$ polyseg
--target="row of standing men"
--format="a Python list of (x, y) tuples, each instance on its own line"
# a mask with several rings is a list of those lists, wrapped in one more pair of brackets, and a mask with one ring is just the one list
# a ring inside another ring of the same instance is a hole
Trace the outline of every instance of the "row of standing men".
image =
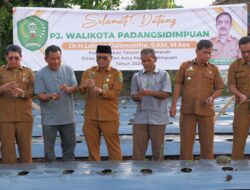
[[(6, 49), (6, 58), (7, 64), (0, 68), (0, 134), (2, 163), (13, 164), (17, 162), (15, 144), (17, 144), (21, 163), (32, 163), (32, 97), (35, 92), (40, 102), (41, 110), (45, 160), (49, 162), (57, 161), (54, 149), (57, 133), (59, 132), (61, 140), (62, 154), (63, 161), (75, 161), (74, 150), (76, 145), (73, 94), (79, 90), (82, 94), (86, 94), (83, 130), (89, 153), (89, 160), (100, 161), (100, 145), (101, 135), (103, 135), (106, 143), (110, 160), (122, 160), (122, 153), (119, 138), (119, 114), (118, 109), (119, 95), (122, 88), (123, 78), (121, 72), (110, 66), (112, 59), (111, 46), (98, 45), (96, 52), (97, 66), (88, 69), (82, 74), (81, 83), (78, 88), (74, 72), (71, 67), (61, 63), (61, 49), (54, 45), (48, 47), (45, 51), (45, 61), (49, 64), (36, 73), (35, 80), (31, 69), (21, 66), (22, 53), (20, 47), (16, 45), (8, 45)], [(167, 99), (172, 94), (169, 74), (156, 66), (157, 58), (153, 49), (142, 49), (141, 54), (141, 61), (143, 69), (134, 74), (131, 85), (131, 97), (138, 104), (133, 125), (133, 160), (144, 160), (149, 140), (151, 141), (153, 160), (164, 160), (164, 142), (165, 128), (168, 123), (168, 114), (173, 118), (176, 114), (176, 106), (178, 98), (182, 94), (180, 114), (180, 160), (192, 160), (197, 123), (200, 143), (200, 159), (213, 159), (214, 119), (214, 99), (219, 96), (224, 88), (224, 84), (217, 67), (209, 62), (214, 45), (208, 40), (202, 40), (197, 43), (195, 60), (183, 62), (175, 77), (175, 86), (170, 110), (168, 110)], [(232, 159), (243, 159), (244, 150), (250, 122), (249, 108), (250, 86), (250, 37), (242, 37), (239, 42), (242, 57), (230, 65), (228, 80), (230, 91), (236, 96), (235, 107), (235, 113), (233, 125), (234, 137), (232, 155)]]

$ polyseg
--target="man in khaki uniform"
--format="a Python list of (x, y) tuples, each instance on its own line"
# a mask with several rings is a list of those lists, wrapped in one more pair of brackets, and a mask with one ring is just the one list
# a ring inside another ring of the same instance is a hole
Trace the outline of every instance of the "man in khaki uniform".
[(211, 41), (213, 44), (213, 50), (211, 58), (214, 59), (236, 59), (240, 57), (240, 51), (238, 45), (238, 39), (229, 34), (232, 26), (232, 16), (227, 12), (223, 12), (216, 16), (216, 27), (218, 31), (218, 36), (212, 38)]
[(228, 82), (230, 91), (235, 95), (235, 103), (233, 127), (234, 135), (233, 145), (232, 152), (232, 159), (236, 160), (245, 158), (243, 156), (247, 137), (249, 132), (250, 122), (250, 37), (244, 37), (239, 40), (239, 46), (243, 58), (240, 58), (230, 65), (228, 76)]
[(88, 148), (89, 154), (89, 160), (100, 161), (100, 146), (101, 134), (103, 134), (107, 147), (109, 156), (109, 160), (122, 160), (122, 157), (120, 145), (118, 132), (119, 128), (119, 122), (118, 101), (119, 95), (122, 88), (122, 84), (123, 80), (121, 72), (114, 68), (109, 65), (112, 59), (112, 54), (110, 46), (104, 46), (98, 45), (96, 53), (97, 53), (96, 58), (98, 66), (93, 67), (87, 70), (83, 73), (80, 86), (80, 90), (87, 95), (85, 102), (85, 111), (84, 115), (85, 119), (83, 127), (83, 131), (85, 136)]
[(16, 155), (15, 141), (17, 142), (20, 158), (20, 163), (32, 163), (32, 153), (31, 149), (32, 135), (32, 123), (33, 119), (32, 114), (32, 99), (34, 82), (34, 78), (31, 69), (21, 66), (21, 58), (22, 60), (21, 48), (15, 45), (9, 45), (6, 49), (6, 57), (7, 65), (1, 66), (0, 71), (0, 132), (2, 161), (2, 163), (9, 164), (13, 164), (17, 162)]
[(180, 138), (181, 142), (180, 147), (180, 159), (185, 160), (193, 160), (193, 149), (196, 131), (196, 126), (198, 122), (198, 129), (200, 145), (200, 159), (214, 159), (213, 150), (214, 126), (214, 99), (220, 95), (224, 85), (218, 69), (216, 66), (208, 62), (211, 56), (212, 48), (212, 43), (207, 40), (202, 40), (198, 42), (196, 50), (196, 57), (194, 60), (185, 62), (181, 65), (175, 77), (176, 82), (172, 100), (172, 106), (169, 114), (174, 117), (176, 114), (176, 106), (178, 98), (182, 89), (182, 98), (180, 114)]

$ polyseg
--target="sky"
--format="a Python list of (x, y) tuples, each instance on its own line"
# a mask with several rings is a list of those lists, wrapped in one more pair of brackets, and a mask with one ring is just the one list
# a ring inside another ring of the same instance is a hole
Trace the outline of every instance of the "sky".
[[(185, 8), (200, 7), (202, 7), (210, 5), (215, 1), (213, 0), (175, 0), (175, 4), (180, 5), (181, 5)], [(127, 2), (131, 2), (128, 0), (122, 0), (122, 4), (121, 7), (127, 7), (125, 6), (129, 3)]]

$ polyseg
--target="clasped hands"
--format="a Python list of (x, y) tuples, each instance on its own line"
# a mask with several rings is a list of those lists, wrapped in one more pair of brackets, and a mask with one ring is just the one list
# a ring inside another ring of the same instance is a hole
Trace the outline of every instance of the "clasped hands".
[(18, 83), (14, 82), (7, 82), (9, 83), (5, 83), (2, 87), (4, 93), (5, 92), (11, 96), (16, 97), (23, 97), (24, 95), (24, 90), (23, 90), (20, 88)]
[(88, 80), (84, 81), (82, 87), (89, 90), (94, 93), (98, 94), (98, 95), (102, 94), (103, 90), (101, 88), (97, 87), (96, 88), (95, 81), (91, 79), (86, 79)]
[(49, 98), (53, 100), (58, 100), (60, 97), (60, 93), (61, 91), (67, 94), (71, 94), (71, 92), (70, 88), (67, 84), (63, 84), (58, 87), (59, 93), (55, 93), (49, 94)]
[(71, 94), (71, 90), (69, 89), (71, 89), (67, 84), (63, 84), (59, 86), (58, 87), (58, 92), (49, 94), (47, 94), (47, 100), (53, 101), (56, 100), (60, 99), (61, 93), (62, 92), (66, 93), (67, 94)]
[(138, 101), (141, 101), (144, 95), (145, 96), (152, 96), (152, 92), (154, 91), (147, 89), (143, 89), (137, 92), (137, 93), (133, 95), (133, 98)]

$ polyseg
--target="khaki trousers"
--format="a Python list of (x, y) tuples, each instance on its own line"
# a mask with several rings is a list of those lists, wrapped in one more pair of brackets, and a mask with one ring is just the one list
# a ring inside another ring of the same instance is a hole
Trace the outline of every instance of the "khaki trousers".
[(234, 131), (233, 138), (232, 157), (233, 161), (234, 160), (244, 159), (244, 149), (246, 144), (246, 140), (248, 136), (250, 124), (250, 117), (249, 113), (235, 113), (234, 117), (233, 126), (233, 133)]
[(106, 144), (108, 150), (109, 160), (118, 160), (118, 161), (122, 160), (122, 156), (119, 137), (118, 131), (119, 129), (119, 121), (101, 121), (89, 120), (85, 120), (83, 127), (83, 132), (85, 136), (87, 145), (88, 146), (89, 158), (90, 161), (100, 161), (100, 152), (101, 134), (103, 134)]
[(163, 160), (164, 158), (164, 145), (165, 125), (159, 125), (139, 124), (134, 124), (133, 127), (133, 160), (144, 160), (146, 151), (148, 146), (149, 138), (151, 142), (152, 154), (152, 160), (157, 160), (155, 161)]
[(193, 160), (193, 149), (195, 140), (196, 128), (197, 122), (198, 124), (198, 130), (200, 146), (200, 159), (214, 159), (214, 150), (213, 152), (214, 146), (214, 116), (202, 116), (194, 114), (181, 114), (180, 117), (180, 141), (181, 139), (180, 146), (180, 159), (183, 160)]
[(34, 122), (30, 121), (28, 122), (14, 122), (0, 123), (0, 135), (1, 145), (2, 163), (7, 164), (13, 164), (17, 163), (16, 152), (15, 141), (18, 147), (20, 158), (20, 162), (23, 163), (32, 163), (32, 127), (33, 123)]

